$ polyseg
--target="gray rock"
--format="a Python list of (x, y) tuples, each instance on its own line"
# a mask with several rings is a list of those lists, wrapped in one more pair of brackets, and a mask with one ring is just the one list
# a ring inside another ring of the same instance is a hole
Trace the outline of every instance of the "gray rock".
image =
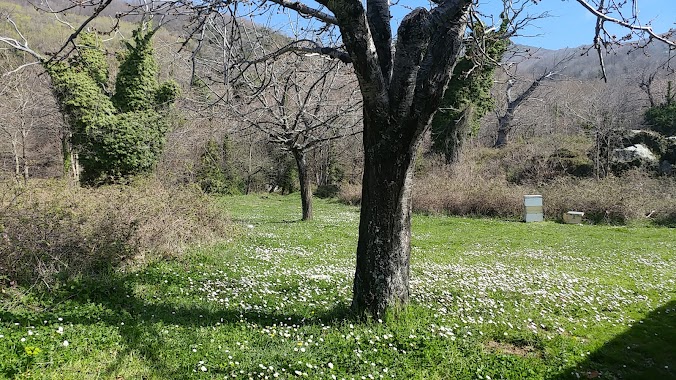
[(624, 148), (618, 149), (614, 149), (613, 154), (613, 161), (621, 163), (629, 163), (637, 160), (642, 161), (646, 161), (652, 163), (656, 163), (658, 159), (656, 156), (649, 148), (642, 144), (637, 144)]
[(611, 158), (611, 170), (617, 175), (634, 168), (639, 168), (647, 170), (657, 170), (659, 165), (659, 159), (649, 148), (642, 144), (636, 144), (631, 146), (619, 149), (614, 149)]
[(656, 132), (648, 130), (631, 130), (626, 132), (625, 133), (624, 138), (625, 142), (624, 147), (641, 144), (648, 148), (652, 153), (659, 157), (663, 155), (667, 149), (669, 142), (664, 136)]

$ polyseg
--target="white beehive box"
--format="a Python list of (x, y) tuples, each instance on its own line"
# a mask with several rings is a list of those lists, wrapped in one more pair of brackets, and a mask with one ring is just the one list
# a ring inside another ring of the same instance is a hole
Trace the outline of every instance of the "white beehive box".
[(540, 222), (544, 220), (543, 213), (543, 206), (542, 195), (524, 195), (524, 208), (525, 206), (524, 218), (525, 222)]
[(563, 216), (564, 223), (569, 224), (580, 224), (582, 223), (582, 219), (584, 215), (584, 212), (570, 211), (566, 212)]

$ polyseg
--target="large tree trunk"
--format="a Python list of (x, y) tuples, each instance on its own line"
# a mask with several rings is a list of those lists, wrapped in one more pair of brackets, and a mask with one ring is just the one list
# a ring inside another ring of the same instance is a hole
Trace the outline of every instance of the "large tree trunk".
[(420, 8), (414, 10), (402, 20), (397, 33), (396, 46), (392, 55), (392, 39), (387, 30), (391, 19), (388, 0), (367, 0), (368, 15), (360, 1), (341, 1), (317, 0), (334, 13), (360, 85), (363, 100), (364, 118), (364, 152), (365, 156), (359, 236), (352, 308), (359, 315), (369, 314), (380, 319), (388, 309), (406, 304), (409, 296), (410, 227), (412, 167), (415, 150), (432, 117), (440, 105), (444, 91), (461, 50), (461, 46), (467, 21), (466, 17), (471, 0), (444, 0), (431, 11)]
[(300, 185), (301, 200), (302, 208), (302, 220), (311, 220), (313, 216), (312, 213), (312, 196), (310, 176), (308, 170), (304, 151), (298, 150), (292, 150), (297, 165)]
[(414, 151), (412, 147), (408, 151), (385, 154), (369, 149), (365, 155), (364, 171), (357, 257), (353, 294), (352, 308), (360, 314), (367, 313), (379, 319), (389, 307), (397, 308), (407, 303), (409, 296), (409, 273), (411, 226), (411, 193)]
[[(530, 97), (540, 85), (543, 80), (551, 78), (556, 73), (552, 71), (547, 71), (535, 80), (531, 84), (527, 89), (515, 98), (513, 100), (511, 91), (514, 85), (514, 81), (509, 82), (506, 90), (507, 106), (504, 114), (498, 118), (498, 126), (497, 137), (494, 146), (496, 148), (503, 148), (508, 142), (509, 134), (512, 128), (516, 110), (520, 107), (520, 105)], [(563, 60), (558, 63), (564, 62)]]

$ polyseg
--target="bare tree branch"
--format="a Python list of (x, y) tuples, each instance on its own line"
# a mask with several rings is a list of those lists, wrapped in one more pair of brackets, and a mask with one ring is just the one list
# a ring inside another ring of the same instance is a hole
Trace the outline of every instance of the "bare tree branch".
[(367, 10), (366, 15), (375, 46), (382, 73), (386, 83), (389, 84), (391, 75), (392, 65), (392, 33), (390, 23), (391, 18), (389, 0), (366, 0)]
[(669, 39), (656, 33), (650, 25), (637, 25), (624, 20), (612, 17), (603, 12), (603, 0), (602, 0), (598, 10), (592, 6), (585, 0), (575, 0), (599, 19), (603, 20), (605, 22), (611, 22), (629, 29), (633, 31), (645, 32), (653, 39), (660, 41), (672, 47), (676, 47), (676, 42)]
[(298, 1), (280, 0), (268, 0), (281, 6), (295, 11), (304, 16), (308, 16), (313, 17), (322, 21), (328, 24), (337, 25), (338, 23), (337, 19), (333, 16), (323, 12), (317, 9), (312, 8)]
[(27, 53), (32, 56), (38, 60), (38, 62), (31, 63), (23, 65), (14, 71), (17, 71), (23, 68), (37, 63), (41, 63), (45, 61), (44, 57), (32, 49), (28, 46), (28, 42), (26, 38), (21, 32), (16, 24), (9, 15), (6, 15), (5, 18), (7, 22), (11, 24), (15, 31), (20, 37), (22, 40), (22, 42), (16, 39), (8, 37), (0, 36), (0, 42), (4, 43), (8, 45), (12, 48)]
[(552, 79), (565, 69), (564, 64), (570, 61), (577, 55), (573, 52), (555, 63), (551, 69), (547, 69), (529, 85), (529, 87), (514, 98), (512, 96), (512, 90), (517, 80), (513, 77), (509, 80), (506, 89), (506, 107), (503, 114), (498, 116), (498, 122), (497, 137), (493, 147), (500, 148), (507, 144), (509, 134), (512, 128), (516, 112), (519, 107), (532, 96), (535, 91), (540, 87), (543, 81)]
[(10, 71), (3, 73), (2, 77), (6, 77), (14, 74), (21, 71), (27, 67), (35, 65), (38, 65), (42, 63), (41, 61), (34, 61), (36, 62), (32, 62), (21, 65)]
[[(602, 78), (606, 83), (608, 80), (603, 56), (602, 41), (601, 34), (604, 29), (603, 26), (605, 19), (597, 16), (597, 19), (595, 28), (594, 47), (596, 50), (599, 58), (599, 62), (602, 72)], [(600, 0), (599, 5), (597, 12), (603, 15), (604, 5), (604, 0)]]
[[(258, 59), (245, 62), (247, 65), (268, 61), (290, 52), (298, 52), (310, 54), (318, 54), (337, 59), (347, 64), (352, 62), (351, 56), (344, 51), (337, 48), (321, 46), (318, 42), (305, 39), (303, 40), (296, 40), (273, 52)], [(300, 44), (306, 44), (310, 46), (303, 46)]]
[(74, 41), (89, 23), (93, 20), (107, 7), (111, 4), (113, 0), (107, 0), (97, 6), (92, 14), (73, 32), (62, 46), (56, 53), (54, 53), (46, 63), (48, 64), (57, 59), (60, 54), (71, 44), (75, 47)]

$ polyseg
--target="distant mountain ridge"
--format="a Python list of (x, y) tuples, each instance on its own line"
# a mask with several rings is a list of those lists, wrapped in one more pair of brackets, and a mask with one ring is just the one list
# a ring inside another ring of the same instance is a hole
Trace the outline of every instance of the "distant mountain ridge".
[[(523, 45), (515, 45), (513, 49), (519, 57), (528, 56), (525, 60), (518, 58), (509, 60), (519, 65), (517, 74), (539, 76), (546, 71), (551, 70), (558, 62), (567, 57), (574, 55), (570, 60), (560, 65), (560, 75), (569, 79), (588, 80), (601, 78), (601, 68), (597, 51), (589, 45), (572, 48), (553, 50)], [(629, 43), (613, 47), (603, 54), (606, 71), (609, 82), (639, 76), (644, 72), (651, 72), (675, 55), (670, 55), (670, 47), (658, 41), (654, 41), (642, 48), (633, 43)]]
[[(524, 45), (514, 45), (514, 50), (520, 58), (508, 60), (518, 65), (517, 75), (526, 77), (530, 76), (535, 77), (542, 75), (545, 71), (550, 70), (561, 60), (572, 54), (576, 55), (571, 60), (562, 65), (561, 75), (570, 79), (588, 80), (601, 78), (601, 69), (596, 51), (588, 45), (572, 48), (552, 50)], [(639, 76), (644, 72), (651, 72), (669, 59), (669, 46), (658, 41), (654, 41), (643, 48), (637, 48), (635, 41), (612, 47), (604, 54), (604, 58), (608, 79), (612, 81)], [(138, 4), (141, 0), (113, 0), (111, 4), (101, 15), (113, 16), (129, 9), (128, 4)], [(75, 7), (68, 12), (83, 15), (91, 14), (93, 7), (84, 8)], [(50, 3), (55, 10), (72, 3), (67, 0), (51, 0)], [(26, 0), (0, 0), (0, 2), (11, 3), (26, 6)], [(171, 29), (180, 29), (180, 25), (166, 25)], [(675, 30), (666, 33), (676, 34)], [(525, 55), (529, 59), (522, 59)]]

